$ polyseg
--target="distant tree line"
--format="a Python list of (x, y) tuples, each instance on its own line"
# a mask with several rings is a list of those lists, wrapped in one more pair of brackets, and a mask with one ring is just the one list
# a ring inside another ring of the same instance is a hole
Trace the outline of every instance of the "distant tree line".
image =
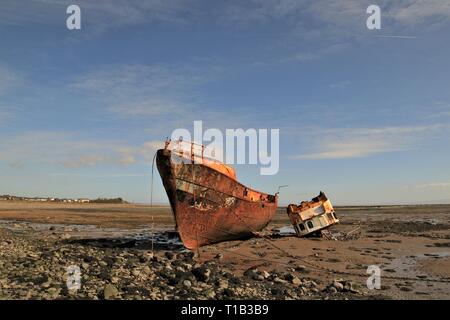
[(90, 203), (117, 203), (121, 204), (123, 203), (127, 203), (127, 202), (123, 200), (123, 199), (119, 197), (120, 198), (101, 198), (95, 199), (90, 201)]

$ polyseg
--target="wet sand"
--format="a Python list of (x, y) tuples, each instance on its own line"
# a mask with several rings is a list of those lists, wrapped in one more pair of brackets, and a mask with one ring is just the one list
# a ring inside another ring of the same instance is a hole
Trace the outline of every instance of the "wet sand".
[[(275, 231), (289, 224), (284, 208), (280, 208), (275, 218), (264, 232), (250, 239), (226, 242), (200, 248), (190, 267), (207, 265), (213, 272), (217, 269), (218, 278), (214, 283), (191, 278), (192, 287), (180, 289), (186, 278), (182, 277), (173, 284), (161, 284), (158, 277), (173, 277), (178, 262), (172, 261), (152, 262), (151, 268), (162, 272), (149, 270), (148, 279), (134, 278), (133, 274), (111, 276), (117, 273), (114, 266), (104, 265), (103, 276), (94, 274), (88, 280), (89, 284), (80, 296), (68, 296), (58, 282), (65, 283), (59, 278), (48, 280), (50, 289), (45, 288), (40, 295), (40, 286), (32, 281), (26, 281), (23, 273), (33, 275), (42, 266), (33, 257), (27, 258), (33, 250), (39, 251), (39, 256), (53, 248), (68, 249), (82, 252), (71, 258), (74, 263), (82, 263), (86, 252), (95, 257), (96, 264), (84, 266), (89, 270), (98, 268), (104, 255), (133, 257), (148, 254), (163, 257), (171, 253), (187, 252), (173, 233), (173, 219), (169, 208), (162, 206), (152, 208), (143, 205), (123, 204), (75, 204), (0, 202), (0, 233), (2, 244), (2, 256), (7, 262), (3, 267), (17, 266), (14, 272), (5, 273), (0, 280), (0, 297), (24, 299), (45, 298), (104, 298), (105, 285), (112, 284), (119, 290), (118, 297), (128, 299), (224, 298), (226, 289), (217, 285), (222, 280), (221, 272), (247, 279), (245, 283), (236, 284), (236, 292), (242, 289), (242, 295), (230, 298), (321, 299), (450, 299), (450, 205), (362, 207), (336, 207), (341, 223), (329, 229), (334, 235), (342, 235), (361, 227), (350, 236), (337, 241), (313, 238), (298, 238), (292, 235), (282, 236)], [(369, 290), (366, 286), (367, 276), (366, 271), (369, 264), (381, 267), (381, 290)], [(125, 288), (141, 283), (147, 294), (129, 295)], [(337, 282), (351, 282), (353, 290), (342, 290)], [(133, 268), (141, 272), (147, 267), (136, 262)], [(205, 296), (201, 285), (211, 288), (211, 294)], [(244, 289), (253, 286), (260, 288), (258, 292)], [(57, 261), (68, 262), (62, 258), (51, 257)], [(22, 260), (14, 262), (15, 256), (20, 256)], [(117, 270), (122, 270), (125, 266), (119, 265)], [(161, 285), (169, 287), (162, 291)], [(156, 293), (151, 290), (158, 286)], [(338, 290), (329, 288), (334, 285)], [(22, 254), (22, 248), (28, 253)], [(198, 293), (193, 289), (200, 288)]]

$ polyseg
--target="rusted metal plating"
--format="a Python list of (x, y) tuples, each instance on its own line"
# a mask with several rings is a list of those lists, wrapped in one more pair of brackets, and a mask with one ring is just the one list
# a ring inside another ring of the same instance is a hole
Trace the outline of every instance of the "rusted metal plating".
[(298, 236), (304, 236), (324, 229), (339, 222), (331, 203), (323, 192), (320, 192), (319, 196), (315, 197), (310, 201), (303, 201), (300, 205), (290, 204), (287, 208), (287, 213), (293, 226)]
[(237, 181), (234, 169), (215, 160), (204, 158), (203, 153), (203, 146), (201, 155), (196, 154), (193, 147), (189, 153), (172, 149), (170, 141), (165, 148), (157, 151), (156, 162), (161, 177), (174, 215), (177, 229), (184, 244), (188, 249), (195, 249), (201, 246), (218, 242), (249, 237), (254, 232), (262, 230), (268, 224), (275, 214), (279, 196), (259, 192), (243, 185)]

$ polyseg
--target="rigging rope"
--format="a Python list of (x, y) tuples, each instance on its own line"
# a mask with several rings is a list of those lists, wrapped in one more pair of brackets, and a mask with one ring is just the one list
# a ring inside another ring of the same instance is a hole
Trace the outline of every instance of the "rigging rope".
[(154, 228), (154, 219), (153, 200), (153, 190), (154, 170), (154, 166), (157, 153), (155, 153), (153, 157), (152, 164), (151, 177), (151, 181), (150, 200), (151, 220), (152, 221), (151, 228), (152, 235), (151, 246), (152, 254), (154, 254), (154, 239), (155, 235)]

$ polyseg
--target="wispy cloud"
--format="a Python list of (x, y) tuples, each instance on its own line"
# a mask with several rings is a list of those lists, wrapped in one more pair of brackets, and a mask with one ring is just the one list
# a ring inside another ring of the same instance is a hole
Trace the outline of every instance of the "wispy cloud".
[(434, 0), (402, 0), (400, 1), (396, 1), (396, 4), (391, 6), (387, 13), (394, 21), (407, 25), (415, 25), (415, 26), (432, 23), (439, 24), (450, 20), (450, 1)]
[(21, 75), (10, 68), (5, 66), (0, 65), (0, 96), (6, 93), (13, 88), (19, 85), (23, 80)]
[[(113, 28), (153, 23), (179, 24), (181, 26), (188, 24), (195, 24), (207, 17), (211, 20), (231, 27), (279, 22), (289, 25), (292, 30), (290, 36), (296, 34), (306, 38), (316, 37), (351, 38), (365, 33), (366, 8), (374, 2), (370, 0), (259, 0), (215, 2), (212, 7), (207, 0), (142, 0), (79, 0), (75, 2), (82, 8), (85, 24), (89, 25), (88, 33), (93, 30), (100, 31)], [(450, 2), (443, 0), (398, 0), (381, 3), (384, 25), (389, 25), (390, 29), (421, 29), (450, 22)], [(61, 24), (64, 20), (66, 6), (73, 4), (72, 0), (29, 0), (26, 5), (15, 0), (3, 0), (0, 12), (0, 24), (14, 25)]]
[(331, 84), (328, 86), (333, 89), (342, 89), (346, 88), (351, 85), (351, 81), (345, 80), (341, 80), (343, 81), (339, 81)]
[(12, 114), (11, 113), (8, 109), (8, 108), (0, 106), (0, 123), (7, 120), (11, 118)]
[(383, 38), (387, 38), (402, 39), (416, 39), (417, 37), (418, 36), (413, 36), (397, 35), (375, 35), (375, 37)]
[(376, 154), (409, 150), (416, 147), (417, 140), (425, 135), (437, 132), (441, 125), (432, 125), (428, 126), (392, 127), (374, 128), (369, 128), (335, 129), (316, 132), (318, 136), (312, 143), (316, 146), (313, 152), (292, 156), (289, 158), (300, 160), (339, 159), (368, 157)]
[(430, 182), (432, 183), (428, 183), (416, 185), (416, 188), (450, 188), (450, 182)]
[(151, 177), (151, 174), (136, 173), (124, 174), (90, 174), (92, 173), (86, 174), (75, 172), (67, 172), (61, 173), (63, 172), (59, 173), (54, 173), (50, 174), (53, 176), (60, 177), (60, 176), (65, 177), (71, 177), (75, 176), (79, 177), (96, 178), (123, 178), (142, 177)]
[[(94, 1), (86, 0), (77, 0), (75, 3), (81, 7), (83, 16), (83, 24), (88, 24), (91, 30), (101, 31), (105, 29), (123, 26), (142, 24), (147, 22), (176, 23), (182, 23), (186, 14), (193, 11), (193, 1), (189, 0), (174, 0), (170, 1), (158, 0), (148, 0), (144, 1), (132, 0), (98, 0)], [(70, 5), (74, 4), (74, 1), (68, 0), (29, 0), (26, 5), (20, 2), (13, 0), (3, 0), (0, 12), (0, 24), (14, 25), (59, 24), (64, 20), (66, 8)]]
[(151, 127), (145, 132), (165, 138), (173, 129), (190, 125), (196, 120), (202, 120), (210, 126), (223, 128), (226, 124), (235, 126), (243, 122), (245, 117), (231, 114), (219, 106), (207, 105), (202, 99), (201, 90), (203, 86), (223, 77), (223, 67), (219, 64), (203, 64), (199, 66), (193, 64), (185, 65), (111, 65), (82, 74), (73, 79), (67, 88), (86, 98), (91, 100), (98, 110), (98, 106), (105, 106), (102, 110), (105, 117), (122, 120), (151, 120)]
[[(223, 18), (232, 23), (264, 23), (272, 21), (275, 19), (283, 19), (289, 22), (301, 25), (303, 23), (297, 18), (309, 16), (324, 23), (331, 25), (339, 25), (346, 26), (356, 23), (365, 21), (367, 17), (366, 8), (374, 2), (367, 0), (318, 0), (314, 1), (300, 0), (251, 0), (246, 2), (238, 1), (232, 1), (222, 8)], [(398, 1), (380, 4), (382, 11), (388, 18), (397, 22), (410, 25), (413, 23), (419, 24), (426, 23), (429, 18), (441, 17), (446, 19), (450, 19), (450, 4), (448, 1), (436, 0), (398, 0)]]
[(12, 167), (16, 167), (23, 166), (29, 163), (59, 164), (67, 168), (73, 168), (93, 167), (102, 164), (107, 164), (123, 166), (127, 166), (144, 162), (149, 162), (158, 148), (162, 147), (163, 143), (155, 141), (149, 141), (137, 146), (130, 145), (125, 142), (112, 140), (88, 138), (84, 138), (81, 134), (66, 132), (47, 132), (40, 131), (36, 132), (30, 132), (0, 140), (0, 161), (4, 161)]
[(192, 89), (209, 79), (208, 71), (201, 72), (190, 67), (153, 65), (115, 65), (92, 71), (78, 77), (69, 85), (70, 89), (90, 95), (103, 102), (109, 106), (108, 110), (116, 115), (124, 117), (147, 116), (156, 116), (166, 114), (178, 114), (189, 108), (189, 100)]
[(175, 89), (189, 85), (195, 85), (205, 79), (201, 75), (195, 74), (193, 70), (186, 67), (157, 65), (145, 65), (139, 64), (137, 65), (110, 65), (87, 73), (77, 78), (70, 86), (76, 89), (81, 89), (104, 93), (116, 94), (115, 90), (123, 90), (127, 93), (156, 92), (160, 90)]

